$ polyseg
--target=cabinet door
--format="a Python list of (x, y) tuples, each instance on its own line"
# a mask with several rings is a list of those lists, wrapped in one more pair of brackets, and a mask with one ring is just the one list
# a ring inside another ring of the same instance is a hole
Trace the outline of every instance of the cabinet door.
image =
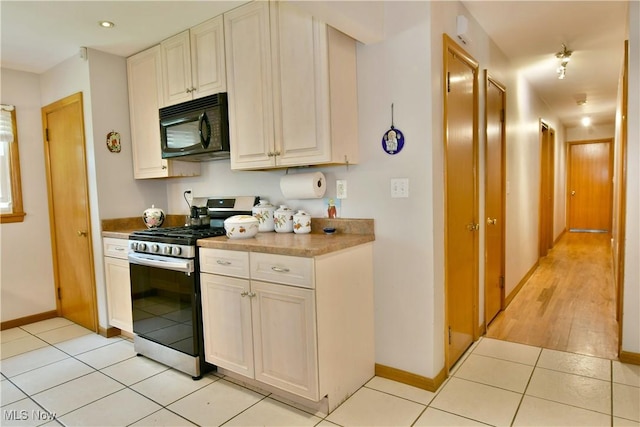
[(200, 174), (200, 164), (196, 162), (170, 161), (162, 159), (161, 150), (159, 122), (159, 108), (162, 103), (162, 87), (161, 50), (159, 45), (127, 58), (127, 70), (129, 97), (129, 103), (134, 173), (135, 179), (159, 178), (175, 176), (196, 176)]
[(130, 57), (127, 61), (130, 119), (131, 123), (133, 162), (134, 166), (134, 175), (136, 179), (164, 177), (168, 175), (167, 161), (163, 160), (161, 156), (159, 121), (158, 109), (162, 102), (162, 91), (160, 45), (147, 50)]
[(274, 159), (273, 98), (269, 20), (269, 2), (258, 1), (239, 7), (224, 15), (225, 46), (227, 73), (227, 86), (229, 105), (229, 117), (231, 152), (231, 169), (257, 169), (275, 166)]
[(189, 30), (186, 30), (166, 40), (161, 43), (162, 74), (164, 106), (172, 105), (192, 99), (192, 94), (193, 88), (192, 84), (190, 37)]
[(298, 395), (317, 401), (319, 400), (316, 322), (315, 307), (315, 294), (312, 290), (257, 281), (252, 281), (252, 314), (254, 342), (255, 379)]
[(251, 323), (251, 304), (249, 295), (249, 280), (202, 273), (201, 278), (201, 291), (203, 318), (203, 329), (206, 361), (234, 372), (253, 378), (254, 374), (253, 349)]
[(132, 316), (132, 309), (130, 283), (129, 266), (129, 260), (109, 257), (105, 257), (104, 260), (109, 324), (129, 333), (133, 333)]
[(223, 23), (222, 14), (201, 24), (190, 29), (190, 34), (192, 85), (194, 89), (193, 94), (193, 99), (226, 91), (226, 78), (224, 52), (224, 40)]
[(273, 59), (275, 104), (274, 108), (276, 148), (280, 153), (275, 162), (280, 166), (306, 165), (327, 162), (331, 159), (329, 93), (329, 72), (327, 38), (327, 26), (313, 17), (282, 2), (271, 2), (271, 43)]

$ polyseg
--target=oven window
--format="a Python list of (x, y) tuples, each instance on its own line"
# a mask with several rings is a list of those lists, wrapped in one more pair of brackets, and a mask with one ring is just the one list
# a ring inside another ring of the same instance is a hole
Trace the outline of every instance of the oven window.
[(173, 271), (159, 268), (130, 264), (133, 313), (133, 329), (135, 334), (190, 355), (197, 355), (197, 342), (195, 330), (197, 323), (196, 302), (196, 275)]

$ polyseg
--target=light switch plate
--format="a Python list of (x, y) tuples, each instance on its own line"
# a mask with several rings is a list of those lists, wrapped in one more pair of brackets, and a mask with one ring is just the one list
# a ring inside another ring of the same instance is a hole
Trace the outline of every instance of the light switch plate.
[(391, 198), (409, 198), (409, 178), (395, 178), (391, 180)]
[(336, 180), (336, 195), (337, 199), (346, 199), (347, 197), (347, 181), (345, 180)]

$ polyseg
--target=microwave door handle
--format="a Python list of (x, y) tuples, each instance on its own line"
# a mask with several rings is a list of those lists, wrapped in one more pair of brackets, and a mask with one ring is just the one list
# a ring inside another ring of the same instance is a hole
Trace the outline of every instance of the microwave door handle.
[[(201, 143), (204, 148), (206, 148), (209, 146), (211, 138), (211, 128), (208, 117), (207, 117), (206, 113), (202, 113), (199, 118), (199, 131)], [(207, 132), (203, 132), (203, 128), (205, 128)]]

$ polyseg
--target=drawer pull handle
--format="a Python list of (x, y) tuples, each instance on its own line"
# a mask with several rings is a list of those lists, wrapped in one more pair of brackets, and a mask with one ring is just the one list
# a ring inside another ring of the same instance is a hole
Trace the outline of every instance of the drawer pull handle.
[(219, 260), (215, 261), (220, 265), (227, 266), (231, 265), (231, 262), (223, 260)]
[(287, 268), (280, 267), (274, 266), (271, 269), (276, 272), (281, 273), (287, 273), (291, 271)]
[(121, 247), (120, 247), (113, 248), (117, 251), (120, 251), (121, 252), (125, 250), (125, 248)]

